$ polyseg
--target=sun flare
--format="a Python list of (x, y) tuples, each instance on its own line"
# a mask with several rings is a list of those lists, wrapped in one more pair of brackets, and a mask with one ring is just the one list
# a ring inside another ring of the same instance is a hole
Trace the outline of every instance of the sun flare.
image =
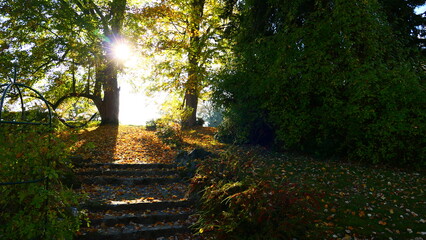
[(131, 48), (128, 43), (127, 43), (124, 41), (117, 41), (113, 46), (113, 52), (114, 58), (121, 62), (125, 63), (127, 61), (132, 57), (132, 53)]
[(146, 96), (143, 89), (146, 88), (140, 79), (151, 74), (152, 69), (150, 64), (147, 64), (147, 60), (137, 53), (134, 45), (124, 40), (117, 40), (112, 46), (112, 50), (113, 58), (123, 67), (121, 72), (118, 77), (120, 88), (120, 111), (119, 116), (120, 124), (129, 125), (143, 125), (148, 121), (161, 117), (160, 109), (162, 104), (165, 100), (164, 94), (155, 94), (150, 97)]

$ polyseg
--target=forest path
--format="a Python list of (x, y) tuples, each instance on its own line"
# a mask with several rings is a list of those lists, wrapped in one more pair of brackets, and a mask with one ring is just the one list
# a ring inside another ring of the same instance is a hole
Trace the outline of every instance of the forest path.
[(165, 145), (157, 138), (154, 132), (146, 131), (141, 127), (122, 126), (118, 127), (101, 127), (91, 130), (85, 130), (80, 133), (76, 145), (76, 152), (81, 156), (77, 158), (75, 171), (81, 184), (79, 192), (89, 197), (82, 204), (83, 208), (87, 209), (90, 222), (90, 227), (83, 226), (78, 235), (77, 239), (191, 239), (196, 239), (191, 233), (190, 226), (194, 221), (192, 203), (187, 197), (188, 183), (182, 180), (174, 160), (176, 152)]

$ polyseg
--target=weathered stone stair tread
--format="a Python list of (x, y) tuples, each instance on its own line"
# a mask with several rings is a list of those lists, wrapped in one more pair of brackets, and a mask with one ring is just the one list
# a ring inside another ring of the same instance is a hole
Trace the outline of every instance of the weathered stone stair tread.
[(106, 176), (157, 176), (167, 176), (176, 175), (178, 172), (175, 170), (158, 170), (144, 171), (124, 170), (90, 170), (86, 171), (81, 171), (77, 173), (77, 175), (84, 176), (101, 176), (99, 175)]
[(83, 192), (87, 193), (91, 200), (79, 207), (89, 210), (90, 227), (83, 227), (77, 239), (88, 239), (93, 240), (108, 239), (127, 240), (156, 239), (160, 237), (179, 237), (191, 235), (189, 227), (194, 221), (192, 206), (194, 202), (185, 197), (187, 185), (179, 175), (176, 164), (149, 163), (143, 164), (133, 164), (80, 162), (76, 164), (76, 172)]
[(129, 168), (134, 170), (153, 169), (174, 169), (178, 166), (175, 164), (126, 164), (106, 163), (90, 163), (88, 164), (77, 164), (76, 166), (80, 168), (100, 168), (121, 169), (125, 169), (125, 168), (129, 169)]
[(175, 208), (168, 208), (156, 210), (147, 209), (138, 211), (130, 210), (121, 210), (117, 211), (109, 210), (93, 212), (88, 216), (92, 219), (101, 219), (105, 217), (114, 217), (126, 215), (131, 215), (135, 216), (142, 215), (169, 214), (191, 214), (194, 212), (192, 207), (179, 207)]
[(83, 178), (82, 181), (83, 183), (88, 184), (99, 184), (120, 185), (138, 185), (155, 184), (155, 183), (159, 184), (172, 183), (181, 181), (181, 179), (176, 177), (156, 177), (134, 178), (123, 178), (119, 177), (103, 176), (95, 176), (97, 177)]
[(167, 213), (145, 214), (135, 214), (137, 215), (130, 214), (126, 214), (122, 216), (106, 216), (101, 219), (91, 219), (91, 225), (101, 225), (111, 227), (117, 224), (128, 224), (131, 222), (141, 224), (153, 224), (157, 222), (173, 222), (179, 220), (184, 220), (189, 217), (191, 213), (188, 212), (184, 213), (175, 214)]
[(143, 227), (135, 231), (115, 229), (111, 229), (110, 231), (102, 233), (98, 232), (89, 232), (85, 235), (82, 235), (77, 238), (80, 240), (120, 240), (124, 239), (129, 240), (150, 239), (155, 239), (159, 237), (163, 237), (172, 236), (179, 233), (183, 233), (190, 232), (190, 230), (187, 226), (181, 225), (175, 225), (171, 226), (167, 225), (161, 226), (155, 226)]
[(114, 211), (127, 210), (133, 210), (137, 211), (150, 209), (148, 210), (159, 210), (169, 208), (188, 207), (192, 206), (193, 201), (187, 200), (180, 200), (178, 201), (168, 201), (150, 202), (144, 203), (122, 204), (90, 204), (90, 203), (83, 206), (83, 208), (86, 208), (93, 212), (100, 211), (110, 210)]

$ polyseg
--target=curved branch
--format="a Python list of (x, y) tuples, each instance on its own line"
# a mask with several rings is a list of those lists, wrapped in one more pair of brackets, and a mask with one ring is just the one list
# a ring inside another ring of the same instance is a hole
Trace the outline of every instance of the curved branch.
[(60, 98), (53, 104), (51, 104), (51, 105), (54, 111), (57, 107), (64, 101), (69, 98), (74, 97), (82, 97), (87, 98), (92, 100), (98, 109), (99, 110), (101, 109), (102, 101), (101, 97), (90, 94), (82, 93), (70, 93), (66, 95), (65, 95)]

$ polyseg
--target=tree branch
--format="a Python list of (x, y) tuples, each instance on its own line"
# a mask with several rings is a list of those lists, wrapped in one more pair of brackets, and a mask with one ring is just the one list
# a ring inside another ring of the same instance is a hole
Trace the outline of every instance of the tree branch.
[(109, 27), (108, 22), (104, 15), (100, 9), (93, 1), (94, 0), (90, 0), (89, 3), (92, 8), (93, 6), (93, 8), (100, 19), (102, 23), (104, 31), (106, 31), (106, 35), (108, 35), (110, 30)]
[(74, 97), (82, 97), (87, 98), (92, 100), (98, 109), (99, 110), (100, 110), (102, 103), (102, 99), (99, 97), (91, 94), (81, 93), (70, 93), (65, 95), (60, 98), (53, 104), (50, 103), (52, 108), (55, 110), (62, 102), (69, 98)]

